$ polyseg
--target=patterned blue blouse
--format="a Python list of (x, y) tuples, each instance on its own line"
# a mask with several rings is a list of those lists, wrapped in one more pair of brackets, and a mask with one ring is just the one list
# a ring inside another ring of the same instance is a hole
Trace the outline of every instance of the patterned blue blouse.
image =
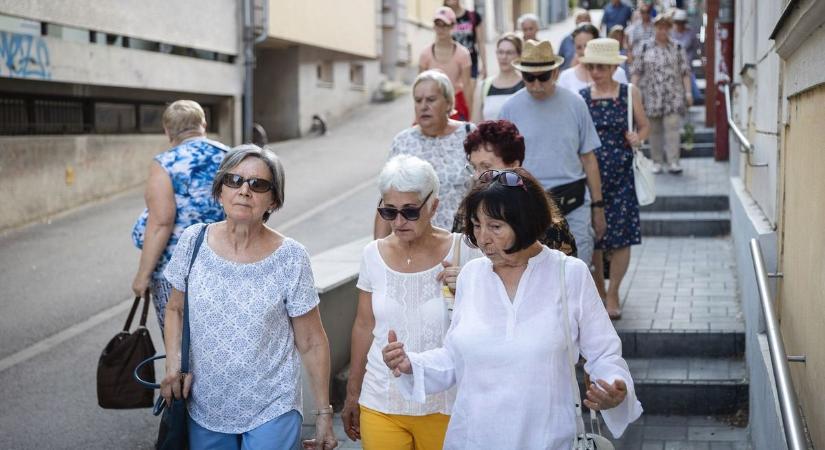
[[(211, 197), (212, 183), (220, 165), (229, 148), (223, 144), (204, 138), (192, 138), (158, 155), (154, 158), (168, 174), (172, 182), (176, 206), (176, 215), (174, 227), (166, 247), (160, 258), (152, 276), (156, 279), (162, 279), (164, 269), (171, 257), (180, 236), (188, 226), (198, 223), (209, 223), (224, 220), (223, 208)], [(137, 248), (142, 249), (148, 216), (148, 209), (144, 209), (134, 226), (132, 232), (132, 240)]]

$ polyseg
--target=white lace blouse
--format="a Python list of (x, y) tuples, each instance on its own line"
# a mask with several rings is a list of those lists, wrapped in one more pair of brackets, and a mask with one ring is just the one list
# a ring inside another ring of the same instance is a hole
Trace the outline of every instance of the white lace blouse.
[[(569, 449), (575, 434), (575, 412), (569, 364), (573, 364), (566, 351), (559, 284), (562, 253), (545, 247), (541, 253), (531, 259), (520, 281), (514, 300), (510, 301), (501, 279), (494, 273), (489, 258), (480, 258), (470, 262), (463, 268), (458, 280), (456, 304), (451, 325), (442, 348), (409, 354), (414, 373), (396, 378), (400, 391), (408, 398), (418, 401), (456, 385), (456, 398), (443, 449), (513, 448), (526, 449)], [(642, 412), (626, 362), (621, 358), (621, 343), (600, 300), (586, 265), (576, 258), (566, 258), (566, 283), (569, 319), (573, 343), (587, 360), (585, 367), (593, 380), (603, 379), (610, 383), (617, 379), (625, 380), (628, 390), (626, 399), (617, 407), (602, 412), (605, 422), (615, 436), (621, 436), (628, 424), (637, 419)]]
[[(375, 320), (372, 343), (368, 352), (367, 363), (359, 403), (368, 408), (387, 414), (398, 414), (419, 416), (436, 413), (450, 414), (454, 396), (454, 389), (423, 397), (421, 402), (404, 399), (383, 360), (381, 350), (386, 344), (389, 329), (395, 330), (399, 339), (406, 343), (406, 348), (416, 351), (423, 351), (440, 347), (449, 324), (445, 302), (442, 297), (441, 283), (435, 277), (444, 269), (441, 264), (421, 272), (411, 273), (400, 273), (387, 266), (379, 252), (378, 241), (373, 241), (364, 248), (357, 288), (372, 294), (372, 307)], [(453, 240), (461, 240), (460, 258), (463, 264), (482, 255), (479, 250), (468, 247), (464, 242), (461, 234), (453, 234)], [(453, 261), (453, 245), (445, 259)]]
[[(211, 229), (207, 229), (206, 235), (192, 269), (189, 281), (190, 365), (193, 381), (188, 408), (193, 421), (212, 431), (237, 434), (246, 432), (293, 409), (301, 412), (301, 367), (290, 319), (307, 313), (320, 302), (314, 284), (308, 252), (300, 243), (288, 238), (274, 252), (264, 259), (253, 263), (238, 263), (224, 259), (211, 250), (208, 240)], [(196, 237), (203, 224), (195, 224), (184, 231), (164, 272), (166, 279), (179, 291), (185, 291), (184, 282)]]

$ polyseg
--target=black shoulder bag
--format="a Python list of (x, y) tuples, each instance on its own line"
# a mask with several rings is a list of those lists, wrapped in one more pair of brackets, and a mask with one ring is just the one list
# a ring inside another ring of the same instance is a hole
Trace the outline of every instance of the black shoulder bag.
[[(132, 379), (132, 374), (141, 361), (156, 354), (146, 323), (150, 296), (148, 289), (143, 296), (144, 301), (139, 326), (134, 332), (130, 333), (131, 324), (141, 300), (140, 296), (136, 297), (122, 331), (113, 337), (106, 346), (100, 355), (97, 371), (97, 394), (100, 407), (110, 409), (123, 409), (153, 407), (153, 396), (151, 392), (144, 389)], [(141, 369), (140, 376), (145, 379), (154, 382), (155, 378), (154, 367), (150, 365)]]
[[(156, 450), (188, 450), (188, 412), (185, 399), (173, 399), (171, 405), (167, 405), (163, 397), (159, 397), (155, 405), (153, 415), (163, 413), (159, 427)], [(193, 250), (185, 280), (184, 303), (181, 351), (181, 367), (180, 371), (182, 380), (184, 375), (189, 373), (189, 348), (190, 340), (188, 286), (189, 275), (204, 238), (207, 225), (203, 225), (198, 235)], [(161, 385), (145, 381), (141, 379), (139, 371), (144, 364), (151, 364), (156, 360), (165, 358), (166, 354), (150, 358), (140, 363), (134, 373), (134, 377), (140, 384), (149, 389), (159, 389)]]

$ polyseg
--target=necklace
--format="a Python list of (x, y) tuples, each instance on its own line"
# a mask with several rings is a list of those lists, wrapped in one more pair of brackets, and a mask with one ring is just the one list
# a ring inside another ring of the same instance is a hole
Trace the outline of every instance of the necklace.
[(412, 261), (412, 256), (409, 256), (408, 254), (406, 261), (407, 265), (410, 265)]

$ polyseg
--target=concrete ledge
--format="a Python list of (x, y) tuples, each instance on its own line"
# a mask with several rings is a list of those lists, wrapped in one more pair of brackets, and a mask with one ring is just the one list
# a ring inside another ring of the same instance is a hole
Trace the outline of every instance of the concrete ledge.
[[(349, 363), (351, 330), (357, 310), (358, 294), (355, 286), (359, 272), (363, 247), (373, 239), (369, 236), (365, 237), (326, 251), (312, 257), (311, 262), (317, 291), (320, 297), (319, 311), (329, 341), (331, 357), (330, 376), (330, 392), (333, 377)], [(304, 425), (313, 425), (316, 417), (309, 412), (316, 408), (306, 369), (302, 374)]]

